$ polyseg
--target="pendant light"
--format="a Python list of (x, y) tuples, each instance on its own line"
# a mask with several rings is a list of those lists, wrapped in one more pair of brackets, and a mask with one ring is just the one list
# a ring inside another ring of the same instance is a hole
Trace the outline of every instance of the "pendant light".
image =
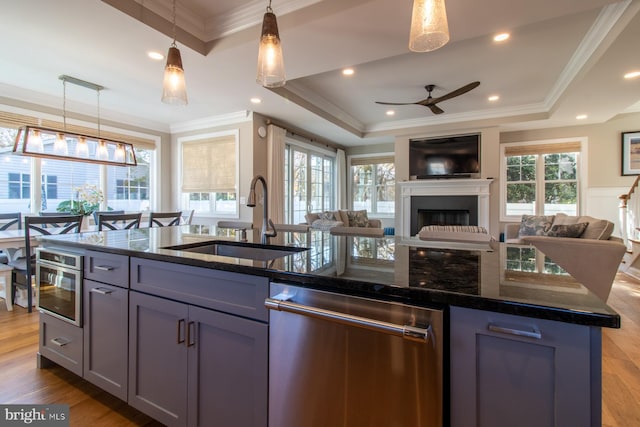
[(266, 9), (263, 20), (258, 56), (257, 75), (256, 81), (263, 86), (269, 88), (281, 87), (285, 85), (286, 81), (281, 43), (277, 23), (276, 17), (271, 7), (271, 0), (269, 0), (269, 4)]
[(445, 45), (449, 40), (449, 32), (445, 4), (445, 0), (414, 0), (411, 23), (409, 49), (415, 52), (426, 52), (435, 50)]
[[(13, 149), (14, 153), (27, 156), (120, 166), (137, 166), (134, 149), (131, 143), (104, 138), (101, 134), (100, 105), (100, 93), (105, 87), (66, 75), (62, 75), (58, 78), (63, 81), (63, 98), (62, 113), (63, 119), (62, 130), (29, 125), (19, 128)], [(66, 109), (66, 86), (67, 82), (97, 91), (97, 135), (82, 134), (67, 130)]]
[(173, 24), (173, 41), (168, 51), (164, 75), (162, 101), (164, 103), (175, 105), (185, 105), (188, 103), (186, 91), (186, 87), (183, 67), (180, 52), (176, 44), (176, 1), (173, 0), (173, 10), (172, 14)]

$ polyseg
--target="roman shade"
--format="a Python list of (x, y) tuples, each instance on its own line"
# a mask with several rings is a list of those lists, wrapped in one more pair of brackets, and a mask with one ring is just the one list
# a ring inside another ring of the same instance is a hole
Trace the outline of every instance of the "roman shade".
[(236, 192), (236, 135), (231, 135), (206, 137), (202, 139), (182, 142), (182, 192), (189, 193), (200, 192), (204, 193), (215, 192)]
[(351, 158), (350, 162), (351, 166), (357, 166), (375, 164), (382, 164), (387, 163), (394, 164), (394, 156), (377, 156), (375, 157), (357, 157)]
[(505, 146), (505, 156), (537, 155), (561, 153), (568, 153), (581, 152), (581, 145), (580, 141), (566, 141), (568, 142), (524, 145)]

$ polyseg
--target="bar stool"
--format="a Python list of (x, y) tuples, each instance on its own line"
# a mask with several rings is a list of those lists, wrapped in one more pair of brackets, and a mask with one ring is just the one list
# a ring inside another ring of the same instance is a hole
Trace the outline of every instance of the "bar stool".
[(0, 264), (0, 297), (4, 298), (6, 303), (7, 311), (13, 311), (13, 304), (11, 292), (11, 284), (13, 267), (5, 264)]

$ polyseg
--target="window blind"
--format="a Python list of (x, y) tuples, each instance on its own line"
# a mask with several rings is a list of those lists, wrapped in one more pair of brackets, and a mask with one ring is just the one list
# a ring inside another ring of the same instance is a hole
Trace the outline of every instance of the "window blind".
[(185, 142), (182, 145), (182, 192), (236, 192), (236, 139), (234, 134), (225, 136), (215, 137)]
[(351, 158), (350, 161), (351, 166), (357, 166), (373, 164), (390, 163), (394, 163), (394, 156), (381, 156), (377, 157), (359, 157)]
[[(27, 115), (0, 111), (0, 126), (11, 128), (18, 128), (22, 126), (28, 125), (63, 131), (65, 128), (64, 123), (51, 120), (43, 119)], [(156, 148), (153, 140), (145, 138), (122, 134), (101, 129), (100, 136), (101, 137), (115, 141), (123, 141), (131, 143), (137, 148), (152, 150)], [(93, 137), (98, 137), (98, 133), (97, 126), (93, 128), (71, 124), (67, 124), (66, 131)]]
[(510, 156), (535, 155), (548, 154), (581, 152), (581, 143), (578, 141), (567, 141), (569, 142), (537, 144), (529, 145), (518, 145), (505, 147), (505, 155)]

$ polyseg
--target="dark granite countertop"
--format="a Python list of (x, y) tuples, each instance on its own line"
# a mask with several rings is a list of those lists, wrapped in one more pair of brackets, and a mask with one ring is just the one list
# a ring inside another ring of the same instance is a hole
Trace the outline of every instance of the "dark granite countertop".
[[(462, 244), (422, 241), (416, 238), (335, 236), (319, 231), (304, 233), (280, 232), (277, 238), (271, 239), (271, 244), (305, 247), (310, 249), (268, 261), (263, 261), (204, 254), (165, 248), (213, 240), (234, 240), (232, 236), (220, 236), (215, 227), (193, 225), (187, 226), (86, 233), (41, 237), (45, 242), (157, 260), (268, 277), (275, 281), (293, 283), (318, 289), (430, 307), (458, 306), (599, 327), (620, 327), (620, 318), (617, 313), (532, 246), (518, 246), (499, 243), (483, 244)], [(258, 231), (248, 235), (249, 242), (259, 242)]]

